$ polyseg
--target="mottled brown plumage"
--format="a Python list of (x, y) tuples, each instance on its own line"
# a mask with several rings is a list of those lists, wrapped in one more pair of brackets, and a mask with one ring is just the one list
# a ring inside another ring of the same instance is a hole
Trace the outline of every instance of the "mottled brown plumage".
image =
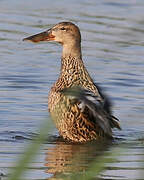
[(83, 63), (81, 53), (81, 37), (79, 29), (77, 26), (70, 22), (61, 22), (50, 29), (44, 32), (24, 39), (34, 42), (45, 41), (55, 41), (60, 43), (63, 47), (61, 62), (61, 71), (60, 75), (58, 79), (51, 89), (48, 100), (48, 105), (51, 116), (55, 123), (60, 135), (66, 140), (74, 142), (84, 142), (88, 141), (101, 139), (105, 137), (112, 137), (112, 131), (111, 129), (115, 127), (120, 129), (118, 121), (111, 113), (111, 108), (110, 104), (108, 100), (100, 91), (93, 81), (86, 69)]

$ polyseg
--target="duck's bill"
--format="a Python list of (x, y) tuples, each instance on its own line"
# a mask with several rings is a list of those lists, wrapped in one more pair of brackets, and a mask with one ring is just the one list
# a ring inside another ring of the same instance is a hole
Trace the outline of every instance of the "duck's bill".
[(53, 35), (52, 34), (50, 30), (49, 30), (47, 31), (46, 31), (33, 35), (23, 39), (23, 41), (30, 41), (36, 43), (40, 42), (41, 41), (50, 41), (54, 40), (55, 36)]

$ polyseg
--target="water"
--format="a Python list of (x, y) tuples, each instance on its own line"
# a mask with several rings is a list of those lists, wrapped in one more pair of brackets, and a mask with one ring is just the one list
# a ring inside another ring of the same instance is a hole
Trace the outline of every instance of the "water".
[[(122, 131), (115, 131), (116, 142), (110, 143), (102, 143), (99, 145), (92, 143), (84, 145), (72, 145), (57, 141), (48, 142), (42, 146), (37, 158), (30, 166), (25, 179), (41, 179), (56, 178), (57, 173), (64, 174), (69, 171), (86, 170), (91, 162), (105, 152), (113, 152), (114, 149), (122, 145), (122, 150), (115, 163), (106, 164), (106, 170), (101, 174), (101, 178), (106, 179), (143, 179), (144, 175), (144, 150), (143, 146), (144, 140), (144, 63), (144, 42), (143, 38), (144, 28), (144, 0), (127, 0), (123, 1), (105, 0), (98, 1), (82, 0), (63, 1), (56, 0), (52, 2), (48, 0), (37, 1), (33, 0), (26, 1), (10, 0), (5, 1), (1, 0), (0, 4), (0, 102), (0, 173), (1, 179), (5, 179), (18, 158), (23, 152), (26, 146), (37, 133), (40, 125), (49, 115), (47, 111), (47, 103), (48, 91), (59, 75), (60, 63), (61, 47), (54, 43), (49, 43), (33, 44), (21, 41), (25, 37), (40, 32), (61, 21), (71, 21), (75, 23), (80, 27), (82, 35), (82, 39), (83, 59), (88, 70), (95, 82), (99, 83), (111, 98), (114, 104), (113, 110), (116, 117), (120, 119)], [(76, 154), (83, 154), (82, 158), (76, 161), (77, 167), (71, 164)], [(49, 135), (54, 136), (58, 134), (54, 126)]]

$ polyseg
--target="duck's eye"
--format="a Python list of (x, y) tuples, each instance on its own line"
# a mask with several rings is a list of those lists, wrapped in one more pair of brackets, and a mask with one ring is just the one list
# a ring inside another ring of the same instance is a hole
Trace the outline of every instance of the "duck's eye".
[(62, 30), (66, 30), (63, 26), (61, 29)]

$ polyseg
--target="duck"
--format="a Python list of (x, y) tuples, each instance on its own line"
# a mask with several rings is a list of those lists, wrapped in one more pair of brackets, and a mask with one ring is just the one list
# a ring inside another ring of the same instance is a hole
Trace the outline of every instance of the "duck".
[(82, 59), (81, 44), (81, 34), (78, 26), (71, 22), (60, 22), (49, 29), (43, 32), (25, 38), (22, 40), (37, 43), (41, 41), (53, 41), (58, 43), (62, 45), (62, 49), (61, 64), (60, 74), (57, 80), (52, 87), (49, 93), (48, 100), (48, 108), (50, 115), (54, 122), (59, 132), (60, 137), (61, 137), (66, 141), (76, 143), (83, 143), (91, 141), (98, 141), (106, 138), (113, 139), (113, 128), (121, 129), (120, 124), (118, 119), (112, 115), (111, 103), (108, 97), (104, 94), (99, 86), (95, 84), (95, 83), (88, 72), (84, 64)]

